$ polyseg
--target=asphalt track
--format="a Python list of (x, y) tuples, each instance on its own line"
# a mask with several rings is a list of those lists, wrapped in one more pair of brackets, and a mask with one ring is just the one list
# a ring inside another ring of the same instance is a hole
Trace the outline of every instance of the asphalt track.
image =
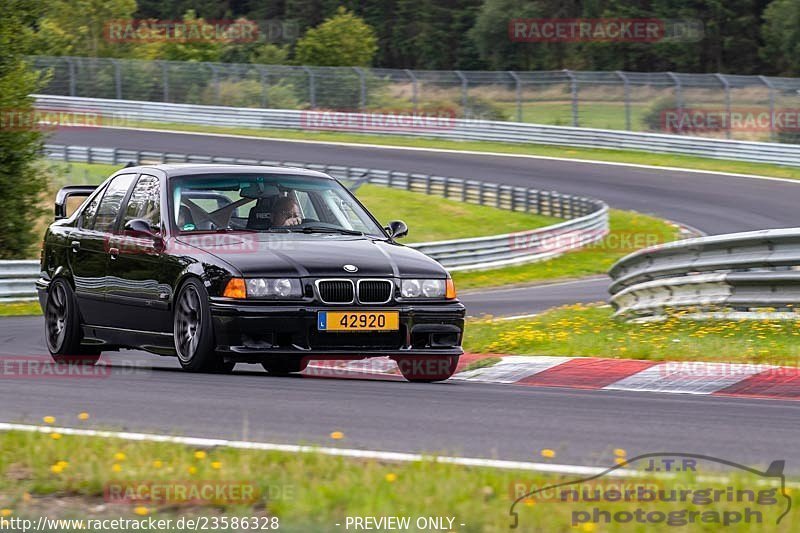
[[(178, 374), (173, 360), (128, 353), (110, 356), (113, 372), (101, 379), (6, 379), (0, 388), (0, 421), (37, 422), (45, 415), (57, 416), (60, 423), (69, 424), (81, 410), (92, 413), (91, 425), (202, 436), (255, 439), (276, 442), (332, 444), (327, 434), (337, 429), (346, 433), (342, 446), (399, 451), (441, 452), (502, 459), (539, 460), (538, 451), (545, 447), (557, 450), (557, 462), (587, 465), (609, 465), (612, 448), (623, 447), (632, 455), (651, 452), (676, 451), (713, 455), (735, 462), (764, 466), (774, 459), (786, 459), (789, 475), (800, 475), (798, 403), (682, 395), (521, 387), (460, 382), (426, 385), (358, 379), (271, 378), (246, 366), (234, 376)], [(598, 197), (615, 207), (655, 214), (714, 233), (795, 225), (800, 186), (791, 183), (706, 174), (511, 157), (352, 147), (119, 130), (77, 130), (53, 135), (53, 143), (366, 166), (482, 179)], [(524, 314), (569, 301), (597, 300), (607, 282), (599, 281), (467, 294), (470, 313)], [(0, 355), (44, 354), (40, 317), (0, 320)]]

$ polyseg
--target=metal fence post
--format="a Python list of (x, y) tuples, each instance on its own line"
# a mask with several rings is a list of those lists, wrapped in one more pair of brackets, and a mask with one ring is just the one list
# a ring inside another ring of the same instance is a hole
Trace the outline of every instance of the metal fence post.
[(680, 116), (682, 116), (684, 108), (683, 96), (682, 89), (682, 85), (678, 77), (672, 72), (665, 73), (672, 79), (675, 85), (674, 90), (675, 90), (676, 102), (677, 110)]
[(220, 81), (219, 78), (218, 67), (211, 63), (205, 62), (204, 65), (210, 69), (212, 74), (212, 83), (214, 87), (215, 101), (215, 105), (220, 105), (221, 101)]
[(455, 74), (461, 79), (461, 96), (463, 112), (463, 118), (468, 118), (468, 80), (461, 71), (457, 70), (456, 69)]
[(310, 107), (315, 110), (316, 107), (316, 97), (315, 78), (314, 74), (309, 67), (303, 65), (302, 69), (307, 73), (309, 82), (309, 91)]
[(261, 107), (266, 108), (268, 104), (269, 98), (268, 92), (269, 86), (269, 75), (268, 70), (264, 67), (259, 66), (257, 68), (259, 72), (260, 82), (262, 88), (261, 95)]
[(356, 67), (352, 67), (359, 77), (360, 83), (359, 108), (361, 111), (365, 110), (367, 97), (366, 94), (366, 78), (363, 69)]
[(168, 103), (169, 99), (169, 83), (167, 63), (161, 60), (160, 64), (162, 69), (162, 81), (163, 101)]
[(577, 80), (570, 70), (565, 69), (564, 72), (569, 78), (571, 83), (572, 114), (572, 123), (573, 127), (579, 127), (579, 120), (578, 97), (578, 93)]
[(110, 59), (114, 67), (115, 89), (115, 95), (116, 99), (121, 100), (122, 98), (121, 73), (121, 68), (119, 60), (115, 59)]
[(74, 63), (73, 58), (69, 57), (64, 57), (68, 64), (69, 82), (69, 88), (70, 96), (72, 97), (76, 96), (76, 78), (75, 67)]
[(776, 139), (775, 124), (775, 89), (774, 85), (770, 79), (764, 76), (758, 76), (759, 80), (768, 88), (769, 92), (770, 125), (770, 140), (774, 141)]
[(731, 139), (731, 104), (730, 85), (728, 81), (722, 74), (716, 73), (715, 76), (721, 83), (723, 85), (725, 98), (726, 127), (726, 138)]
[(631, 132), (631, 120), (630, 97), (630, 85), (628, 77), (621, 71), (616, 71), (617, 76), (622, 79), (624, 86), (624, 98), (625, 114), (626, 130)]
[(416, 77), (410, 69), (404, 69), (405, 74), (409, 77), (412, 83), (412, 98), (413, 108), (415, 112), (417, 111), (418, 101), (418, 81)]
[(512, 71), (508, 71), (508, 73), (512, 78), (515, 82), (516, 99), (517, 109), (517, 122), (523, 122), (522, 115), (522, 110), (521, 87), (521, 81), (519, 77), (516, 73)]

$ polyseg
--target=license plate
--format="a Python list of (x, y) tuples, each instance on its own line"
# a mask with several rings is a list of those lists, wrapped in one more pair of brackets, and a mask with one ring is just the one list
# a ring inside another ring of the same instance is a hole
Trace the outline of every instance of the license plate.
[(342, 312), (322, 311), (318, 313), (318, 330), (323, 331), (395, 331), (399, 330), (399, 312), (395, 311), (381, 312), (364, 312), (344, 311)]

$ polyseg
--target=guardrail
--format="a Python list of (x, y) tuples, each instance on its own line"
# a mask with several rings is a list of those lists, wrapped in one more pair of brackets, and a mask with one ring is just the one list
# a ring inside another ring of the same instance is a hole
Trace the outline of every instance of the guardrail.
[(723, 317), (758, 318), (800, 318), (800, 244), (800, 228), (786, 228), (711, 236), (670, 243), (630, 254), (616, 263), (609, 272), (613, 281), (609, 289), (616, 315), (631, 319), (647, 319), (660, 318), (676, 311), (682, 316), (693, 318)]
[(405, 123), (396, 116), (322, 111), (242, 108), (41, 95), (35, 95), (37, 107), (48, 110), (97, 115), (98, 125), (137, 126), (144, 122), (159, 122), (266, 129), (316, 130), (426, 137), (453, 140), (471, 140), (542, 144), (578, 147), (624, 149), (796, 166), (800, 166), (800, 145), (740, 141), (673, 135), (531, 124), (523, 123), (461, 119), (437, 120), (428, 125), (423, 119)]
[(14, 260), (10, 261), (0, 261), (0, 300), (5, 301), (30, 300), (35, 296), (34, 282), (38, 279), (40, 272), (40, 266), (39, 261), (33, 260)]

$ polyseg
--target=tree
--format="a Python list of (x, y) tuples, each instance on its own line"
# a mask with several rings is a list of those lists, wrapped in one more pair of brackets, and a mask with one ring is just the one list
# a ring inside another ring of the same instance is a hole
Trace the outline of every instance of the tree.
[(761, 55), (764, 62), (772, 67), (777, 73), (785, 75), (800, 75), (800, 4), (795, 0), (773, 0), (767, 7), (764, 13), (764, 24), (762, 28), (762, 33), (765, 43), (761, 51)]
[(30, 34), (25, 27), (30, 27), (38, 14), (36, 5), (26, 0), (5, 0), (5, 13), (0, 19), (0, 49), (4, 51), (0, 56), (0, 112), (7, 127), (0, 126), (0, 214), (0, 257), (5, 259), (25, 257), (36, 238), (32, 222), (40, 212), (40, 196), (46, 188), (46, 181), (35, 166), (42, 143), (42, 133), (30, 128), (23, 129), (7, 123), (12, 116), (31, 116), (33, 101), (29, 94), (34, 93), (40, 84), (40, 77), (30, 69), (24, 59)]
[(295, 53), (295, 59), (298, 64), (324, 66), (370, 66), (378, 48), (376, 35), (373, 29), (360, 18), (342, 7), (338, 9), (336, 15), (330, 18), (315, 28), (309, 29), (297, 43)]
[(41, 3), (43, 12), (32, 41), (34, 53), (44, 55), (64, 55), (93, 57), (131, 55), (131, 46), (113, 42), (107, 38), (106, 31), (110, 22), (131, 19), (137, 7), (136, 0), (51, 0)]

